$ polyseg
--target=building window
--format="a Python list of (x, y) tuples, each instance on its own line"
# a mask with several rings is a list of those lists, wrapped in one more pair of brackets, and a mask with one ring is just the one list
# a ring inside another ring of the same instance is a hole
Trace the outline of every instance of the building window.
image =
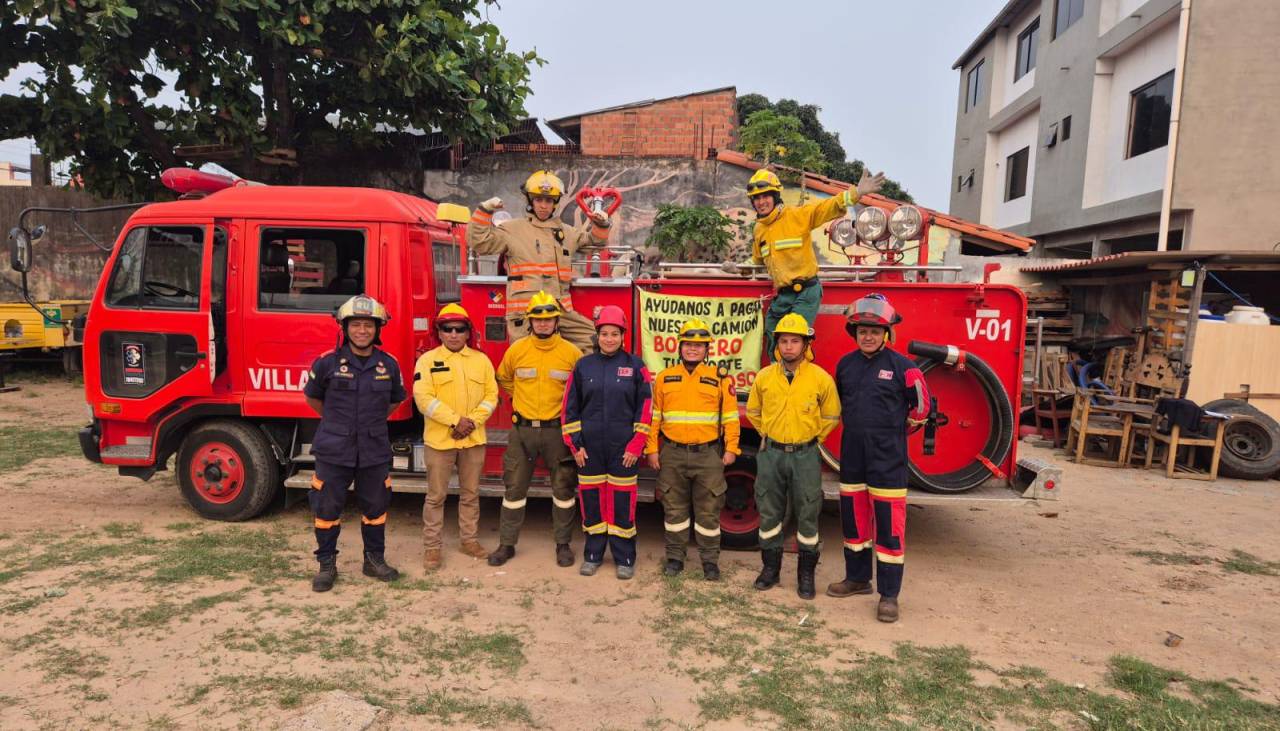
[(1040, 22), (1038, 16), (1030, 25), (1019, 34), (1017, 41), (1017, 49), (1014, 82), (1036, 67), (1036, 51), (1038, 44)]
[(1171, 71), (1132, 92), (1131, 99), (1129, 140), (1127, 157), (1134, 157), (1167, 145), (1171, 115), (1174, 73)]
[(362, 230), (338, 229), (266, 228), (261, 231), (258, 306), (263, 310), (306, 311), (330, 313), (352, 296), (365, 292), (365, 236)]
[(1061, 141), (1065, 142), (1070, 139), (1071, 133), (1071, 127), (1072, 117), (1069, 115), (1064, 117), (1061, 123)]
[(1083, 16), (1084, 0), (1056, 0), (1056, 6), (1054, 32), (1054, 38), (1056, 39), (1071, 26)]
[(1026, 195), (1026, 186), (1028, 173), (1029, 147), (1024, 147), (1007, 158), (1006, 177), (1006, 192), (1005, 201), (1015, 200)]
[(982, 80), (982, 76), (985, 60), (980, 60), (968, 73), (967, 81), (965, 110), (966, 112), (976, 107), (980, 95)]

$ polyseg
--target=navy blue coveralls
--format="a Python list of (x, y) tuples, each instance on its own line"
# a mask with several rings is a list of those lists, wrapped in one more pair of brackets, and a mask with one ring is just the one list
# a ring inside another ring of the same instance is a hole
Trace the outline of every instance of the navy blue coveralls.
[(908, 479), (907, 431), (908, 419), (925, 419), (930, 402), (922, 373), (912, 360), (886, 347), (869, 357), (857, 349), (845, 355), (836, 366), (836, 387), (841, 401), (843, 425), (840, 470), (840, 502), (847, 581), (871, 582), (874, 555), (877, 565), (877, 589), (883, 597), (897, 597), (901, 589), (905, 546), (906, 498)]
[(362, 515), (362, 535), (365, 552), (381, 556), (385, 549), (385, 524), (391, 495), (389, 473), (392, 457), (387, 418), (391, 405), (403, 401), (407, 396), (398, 362), (391, 356), (376, 347), (368, 358), (359, 358), (345, 345), (324, 355), (313, 362), (304, 395), (324, 401), (323, 413), (310, 450), (316, 461), (309, 501), (314, 517), (318, 559), (336, 556), (341, 517), (347, 498), (348, 488), (354, 480), (356, 499)]
[(632, 566), (635, 562), (635, 509), (639, 461), (630, 467), (621, 465), (625, 453), (641, 456), (651, 427), (652, 413), (652, 379), (641, 358), (620, 350), (611, 355), (597, 353), (584, 356), (576, 364), (566, 387), (562, 415), (562, 431), (566, 444), (575, 451), (585, 447), (588, 459), (579, 472), (579, 495), (585, 538), (584, 561), (602, 563), (606, 544), (610, 547), (616, 566)]

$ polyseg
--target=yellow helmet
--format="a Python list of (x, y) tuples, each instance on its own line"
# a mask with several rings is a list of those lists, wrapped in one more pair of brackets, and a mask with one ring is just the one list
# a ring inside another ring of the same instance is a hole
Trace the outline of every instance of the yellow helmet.
[(526, 318), (531, 319), (549, 319), (561, 316), (563, 312), (557, 300), (551, 295), (544, 291), (539, 291), (532, 296), (526, 308)]
[(443, 324), (447, 322), (462, 322), (469, 325), (470, 321), (469, 315), (465, 309), (456, 303), (448, 303), (439, 312), (437, 316), (437, 325)]
[(746, 187), (746, 191), (749, 197), (766, 193), (773, 192), (781, 194), (783, 189), (782, 183), (776, 174), (769, 170), (765, 169), (759, 169), (752, 176), (748, 182)]
[(709, 326), (703, 321), (697, 318), (693, 318), (685, 322), (681, 327), (678, 334), (677, 342), (704, 343), (708, 343), (712, 342), (712, 338)]
[(803, 337), (810, 338), (814, 337), (814, 331), (809, 325), (807, 321), (801, 314), (794, 313), (789, 313), (782, 317), (775, 327), (774, 332), (775, 337), (782, 334), (790, 334), (799, 335)]
[(371, 297), (361, 294), (352, 297), (340, 306), (334, 316), (337, 321), (345, 325), (346, 320), (353, 318), (365, 318), (372, 319), (380, 325), (385, 325), (390, 318), (385, 307)]
[(563, 195), (565, 187), (561, 179), (549, 171), (545, 170), (538, 170), (528, 177), (523, 187), (523, 192), (527, 197), (538, 196), (549, 196), (557, 200)]

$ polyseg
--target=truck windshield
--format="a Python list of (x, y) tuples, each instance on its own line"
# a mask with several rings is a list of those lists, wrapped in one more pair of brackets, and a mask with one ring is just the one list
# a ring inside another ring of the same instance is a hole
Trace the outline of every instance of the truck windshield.
[(198, 227), (150, 226), (131, 229), (121, 246), (106, 293), (105, 304), (112, 307), (175, 310), (198, 310), (205, 229)]

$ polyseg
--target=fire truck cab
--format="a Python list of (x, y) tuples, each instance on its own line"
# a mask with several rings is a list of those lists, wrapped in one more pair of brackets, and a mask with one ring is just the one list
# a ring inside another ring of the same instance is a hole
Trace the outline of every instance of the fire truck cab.
[[(382, 349), (397, 359), (411, 391), (415, 359), (435, 344), (434, 316), (444, 303), (460, 301), (473, 317), (476, 347), (498, 362), (506, 348), (504, 275), (478, 267), (462, 241), (467, 210), (395, 192), (371, 189), (231, 185), (203, 195), (142, 207), (127, 221), (104, 268), (88, 315), (84, 341), (85, 394), (93, 421), (79, 433), (86, 458), (118, 467), (120, 473), (147, 479), (172, 465), (185, 498), (204, 517), (233, 521), (250, 519), (263, 511), (281, 487), (309, 486), (313, 461), (308, 450), (318, 420), (301, 395), (313, 359), (337, 345), (339, 331), (332, 312), (350, 296), (364, 292), (385, 304), (392, 318), (382, 332)], [(830, 372), (853, 344), (844, 331), (844, 307), (867, 292), (884, 292), (905, 317), (892, 346), (917, 358), (945, 417), (910, 438), (913, 484), (936, 493), (962, 493), (986, 482), (1006, 484), (1014, 466), (1017, 430), (1010, 404), (1019, 403), (1027, 302), (1019, 289), (1001, 284), (928, 282), (931, 267), (823, 266), (824, 301), (815, 324), (817, 362)], [(591, 272), (588, 262), (573, 283), (575, 308), (588, 315), (607, 303), (621, 305), (635, 325), (624, 346), (640, 353), (638, 305), (641, 292), (755, 299), (765, 308), (775, 291), (762, 270), (748, 276), (722, 274), (692, 265), (673, 265), (644, 278), (631, 271)], [(754, 508), (754, 451), (760, 439), (743, 417), (743, 457), (727, 471), (730, 488), (722, 524), (726, 546), (754, 544), (758, 521)], [(393, 453), (392, 482), (397, 491), (426, 492), (421, 416), (409, 398), (389, 418)], [(512, 413), (508, 398), (491, 419), (482, 494), (502, 495), (501, 458)], [(838, 466), (839, 430), (822, 448), (828, 467)], [(640, 500), (654, 500), (653, 474), (642, 474)], [(535, 483), (531, 495), (550, 495), (547, 485)], [(750, 383), (740, 383), (741, 402)], [(827, 492), (837, 493), (833, 475)]]

